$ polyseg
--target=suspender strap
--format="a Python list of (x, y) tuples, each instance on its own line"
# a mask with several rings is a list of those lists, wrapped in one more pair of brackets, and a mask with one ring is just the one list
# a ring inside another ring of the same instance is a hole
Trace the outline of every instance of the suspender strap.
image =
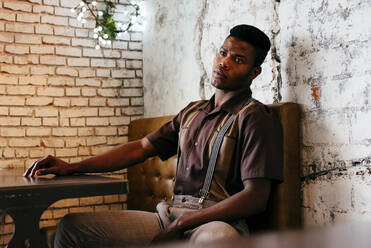
[(218, 156), (223, 139), (227, 131), (233, 122), (235, 118), (236, 117), (233, 113), (223, 125), (217, 136), (213, 145), (211, 153), (207, 171), (203, 187), (200, 192), (200, 198), (199, 203), (202, 204), (207, 197), (208, 197), (214, 172)]

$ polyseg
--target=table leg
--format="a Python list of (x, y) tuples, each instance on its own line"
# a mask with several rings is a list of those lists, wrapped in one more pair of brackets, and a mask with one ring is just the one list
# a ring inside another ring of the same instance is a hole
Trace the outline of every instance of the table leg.
[(45, 206), (39, 206), (25, 207), (13, 209), (8, 209), (7, 213), (13, 218), (14, 224), (14, 232), (12, 238), (9, 243), (7, 247), (10, 248), (23, 248), (27, 247), (34, 248), (46, 248), (47, 246), (41, 238), (39, 226), (39, 222), (41, 215), (44, 211), (49, 205)]

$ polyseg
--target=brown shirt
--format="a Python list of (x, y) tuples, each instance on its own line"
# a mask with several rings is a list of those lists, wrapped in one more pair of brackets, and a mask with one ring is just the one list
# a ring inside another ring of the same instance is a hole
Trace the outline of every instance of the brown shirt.
[[(192, 195), (198, 197), (205, 178), (211, 151), (210, 143), (214, 140), (216, 135), (227, 115), (236, 114), (235, 120), (225, 137), (218, 158), (218, 163), (216, 167), (210, 193), (210, 199), (220, 201), (242, 190), (244, 180), (256, 178), (263, 178), (270, 179), (275, 182), (279, 182), (283, 180), (282, 166), (283, 162), (282, 143), (282, 131), (280, 123), (272, 111), (265, 105), (255, 100), (245, 107), (250, 97), (250, 91), (245, 91), (227, 101), (221, 106), (214, 109), (214, 96), (208, 101), (196, 103), (191, 103), (170, 121), (156, 131), (151, 133), (147, 137), (157, 151), (161, 159), (165, 160), (176, 154), (179, 134), (179, 130), (183, 129), (180, 144), (181, 155), (178, 165), (174, 193), (179, 194)], [(184, 119), (189, 117), (190, 112), (194, 113), (188, 128), (184, 126)]]

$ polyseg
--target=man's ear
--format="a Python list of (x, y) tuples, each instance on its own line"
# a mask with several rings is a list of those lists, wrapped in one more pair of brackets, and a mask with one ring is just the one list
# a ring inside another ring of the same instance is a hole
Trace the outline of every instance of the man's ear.
[(260, 66), (256, 66), (258, 67), (253, 67), (253, 68), (249, 76), (249, 80), (252, 81), (260, 74), (262, 70)]

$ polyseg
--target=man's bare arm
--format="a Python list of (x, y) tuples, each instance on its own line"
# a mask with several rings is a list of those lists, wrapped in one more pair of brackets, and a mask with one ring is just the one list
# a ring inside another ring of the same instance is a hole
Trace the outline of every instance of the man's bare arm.
[(156, 155), (155, 149), (146, 137), (140, 140), (121, 145), (101, 154), (76, 163), (68, 163), (52, 156), (48, 156), (35, 162), (28, 168), (24, 174), (24, 176), (29, 176), (50, 174), (65, 175), (74, 173), (95, 172), (105, 172), (119, 170), (144, 161), (149, 157)]

